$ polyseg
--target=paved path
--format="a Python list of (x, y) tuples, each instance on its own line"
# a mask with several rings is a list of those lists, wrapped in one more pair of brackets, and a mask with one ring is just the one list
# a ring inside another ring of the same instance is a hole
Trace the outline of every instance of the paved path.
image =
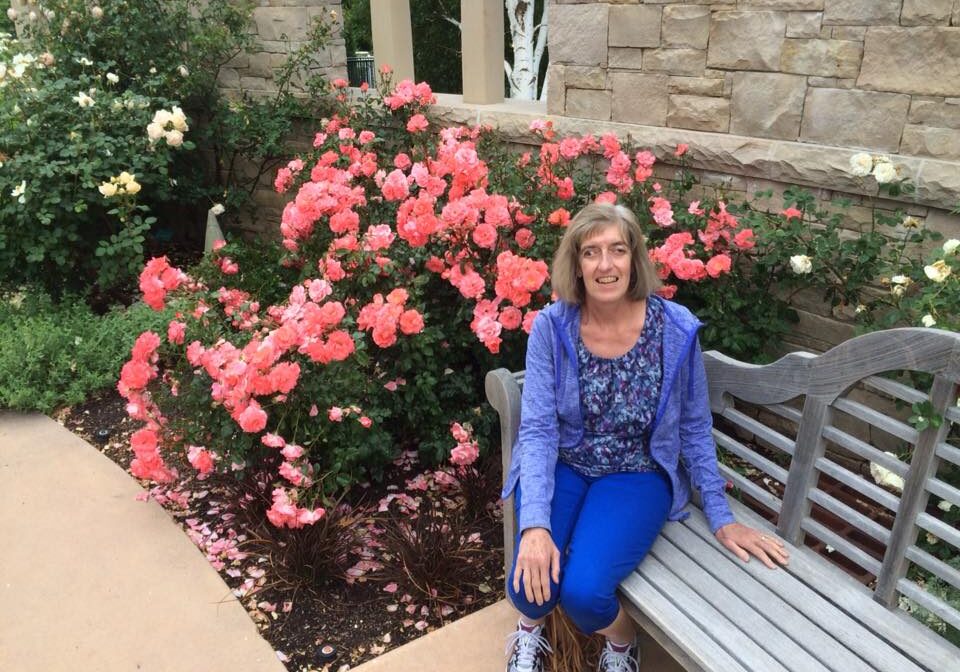
[(219, 576), (184, 533), (156, 503), (134, 500), (141, 490), (137, 482), (97, 450), (46, 416), (0, 412), (0, 670), (14, 672), (236, 672), (283, 672), (285, 668)]

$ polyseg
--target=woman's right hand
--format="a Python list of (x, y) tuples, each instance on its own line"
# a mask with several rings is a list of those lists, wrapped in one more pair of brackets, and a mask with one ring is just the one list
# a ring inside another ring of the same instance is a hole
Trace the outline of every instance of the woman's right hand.
[(544, 528), (528, 528), (522, 532), (513, 580), (514, 593), (520, 593), (521, 579), (527, 601), (542, 605), (551, 599), (550, 579), (559, 584), (560, 564), (560, 553), (555, 544), (549, 531)]

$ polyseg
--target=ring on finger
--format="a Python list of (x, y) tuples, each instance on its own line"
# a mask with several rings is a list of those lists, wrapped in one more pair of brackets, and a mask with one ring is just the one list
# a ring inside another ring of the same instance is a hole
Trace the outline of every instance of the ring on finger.
[(768, 537), (764, 535), (760, 535), (759, 538), (760, 541), (763, 542), (767, 541)]

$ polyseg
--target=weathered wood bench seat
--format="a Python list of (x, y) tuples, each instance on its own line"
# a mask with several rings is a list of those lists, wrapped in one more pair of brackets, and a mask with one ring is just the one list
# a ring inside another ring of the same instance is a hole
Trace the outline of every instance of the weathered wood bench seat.
[[(946, 441), (951, 424), (960, 424), (956, 385), (960, 379), (960, 334), (913, 328), (872, 333), (854, 338), (821, 355), (795, 352), (766, 367), (744, 364), (716, 352), (705, 353), (712, 411), (729, 433), (713, 431), (718, 445), (785, 487), (767, 488), (721, 463), (721, 471), (743, 494), (766, 507), (773, 523), (729, 497), (738, 520), (776, 533), (790, 545), (791, 559), (788, 569), (771, 571), (755, 560), (744, 564), (723, 548), (710, 532), (703, 514), (693, 505), (688, 521), (667, 524), (650, 554), (621, 585), (622, 599), (633, 617), (687, 669), (723, 671), (960, 672), (960, 649), (897, 607), (905, 597), (960, 629), (960, 612), (905, 577), (911, 563), (919, 566), (960, 590), (960, 572), (916, 546), (918, 534), (931, 534), (960, 553), (960, 531), (925, 511), (930, 493), (960, 507), (960, 491), (937, 476), (939, 464), (960, 465), (960, 450)], [(487, 374), (486, 395), (500, 415), (505, 474), (519, 425), (523, 374), (500, 369)], [(843, 454), (869, 460), (904, 478), (905, 484), (899, 497), (850, 468)], [(895, 416), (893, 399), (911, 404), (929, 400), (943, 424), (920, 431)], [(919, 391), (881, 373), (919, 370), (934, 376), (929, 392)], [(908, 463), (895, 459), (874, 445), (886, 442), (913, 446)], [(515, 528), (511, 501), (504, 516), (507, 565), (512, 557)], [(826, 557), (837, 558), (868, 577), (862, 582)], [(822, 521), (832, 518), (855, 532), (843, 536)], [(838, 482), (854, 497), (837, 497)], [(804, 544), (814, 537), (819, 551)]]

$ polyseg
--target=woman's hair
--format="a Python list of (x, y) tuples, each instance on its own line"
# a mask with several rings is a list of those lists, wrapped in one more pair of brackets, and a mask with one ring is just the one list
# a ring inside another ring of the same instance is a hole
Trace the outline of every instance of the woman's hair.
[(632, 300), (643, 300), (662, 286), (649, 257), (640, 225), (633, 213), (626, 206), (601, 203), (594, 203), (586, 206), (571, 220), (556, 251), (552, 266), (552, 289), (559, 299), (572, 304), (582, 304), (586, 297), (583, 279), (579, 275), (579, 254), (583, 242), (609, 225), (617, 226), (631, 253), (631, 275), (626, 296)]

